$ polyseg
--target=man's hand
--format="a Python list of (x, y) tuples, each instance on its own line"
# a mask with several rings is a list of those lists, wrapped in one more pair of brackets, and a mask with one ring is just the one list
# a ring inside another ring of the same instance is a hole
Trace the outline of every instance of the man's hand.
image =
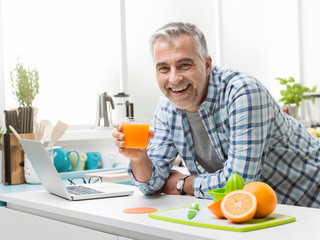
[[(182, 194), (177, 190), (177, 182), (185, 175), (180, 172), (175, 170), (172, 170), (166, 182), (163, 187), (159, 192), (169, 194), (174, 194), (178, 195)], [(184, 188), (183, 189), (187, 194), (194, 195), (193, 189), (193, 185), (192, 183), (195, 176), (196, 175), (192, 175), (188, 177), (185, 180)]]
[[(115, 144), (119, 147), (119, 152), (124, 156), (130, 159), (131, 165), (131, 170), (136, 180), (140, 182), (147, 182), (150, 178), (152, 175), (152, 166), (146, 150), (145, 148), (125, 148), (124, 135), (122, 132), (123, 128), (123, 122), (119, 122), (116, 127), (116, 130), (113, 131), (112, 135), (116, 140)], [(153, 138), (154, 134), (150, 129), (149, 134), (149, 140)]]
[[(141, 157), (142, 154), (143, 156), (146, 152), (146, 149), (144, 148), (125, 148), (124, 136), (123, 131), (122, 133), (123, 127), (123, 122), (119, 122), (116, 126), (116, 130), (113, 131), (112, 135), (116, 140), (115, 144), (119, 147), (119, 152), (124, 156), (128, 158), (133, 161), (137, 159), (138, 161)], [(149, 141), (153, 138), (154, 134), (150, 129), (149, 134)]]

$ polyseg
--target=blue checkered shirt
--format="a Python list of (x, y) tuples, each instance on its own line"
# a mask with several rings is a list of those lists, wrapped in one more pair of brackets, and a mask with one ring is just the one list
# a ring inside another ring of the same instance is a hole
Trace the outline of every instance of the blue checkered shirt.
[(159, 104), (154, 116), (154, 137), (150, 142), (147, 151), (152, 163), (153, 171), (151, 179), (147, 183), (142, 183), (135, 180), (129, 165), (128, 172), (133, 183), (145, 194), (151, 194), (161, 189), (168, 178), (175, 159), (179, 153), (191, 175), (197, 175), (193, 181), (194, 196), (201, 198), (212, 198), (206, 192), (206, 190), (224, 187), (227, 180), (233, 173), (238, 173), (247, 183), (255, 181), (263, 181), (270, 185), (276, 192), (278, 199), (278, 203), (314, 207), (320, 207), (320, 143), (314, 138), (307, 131), (298, 121), (284, 113), (276, 101), (262, 84), (250, 75), (225, 68), (214, 67), (211, 72), (206, 100), (197, 108), (211, 142), (224, 166), (223, 168), (213, 173), (209, 173), (199, 164), (195, 160), (194, 145), (188, 120), (184, 111), (176, 108), (165, 96), (161, 95)]

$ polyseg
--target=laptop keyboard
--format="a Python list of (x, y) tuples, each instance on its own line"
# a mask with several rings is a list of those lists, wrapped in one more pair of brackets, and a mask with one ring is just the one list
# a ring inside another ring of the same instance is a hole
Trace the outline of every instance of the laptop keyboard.
[(97, 190), (80, 185), (74, 185), (76, 186), (71, 185), (73, 186), (68, 186), (66, 187), (69, 193), (75, 195), (86, 195), (95, 194), (104, 193), (101, 191)]

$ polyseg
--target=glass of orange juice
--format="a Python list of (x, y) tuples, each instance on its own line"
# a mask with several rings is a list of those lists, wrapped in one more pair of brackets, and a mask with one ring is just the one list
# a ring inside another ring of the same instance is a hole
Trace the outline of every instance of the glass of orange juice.
[(123, 131), (124, 137), (125, 147), (128, 148), (147, 148), (148, 144), (149, 132), (149, 119), (147, 118), (140, 118), (129, 117), (122, 119), (123, 123), (123, 128), (122, 133)]

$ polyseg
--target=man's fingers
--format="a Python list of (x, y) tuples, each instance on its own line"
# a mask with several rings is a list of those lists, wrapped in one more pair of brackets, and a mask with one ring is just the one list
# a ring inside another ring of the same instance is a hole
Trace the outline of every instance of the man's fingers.
[(124, 138), (124, 134), (123, 133), (116, 130), (115, 129), (112, 133), (112, 135), (115, 139), (119, 140), (123, 140)]
[(125, 142), (124, 141), (116, 140), (115, 143), (117, 147), (121, 148), (125, 147)]
[(148, 140), (150, 140), (154, 137), (154, 133), (151, 129), (149, 132), (149, 136)]
[(119, 122), (116, 124), (116, 128), (120, 133), (122, 131), (123, 127), (123, 122)]

